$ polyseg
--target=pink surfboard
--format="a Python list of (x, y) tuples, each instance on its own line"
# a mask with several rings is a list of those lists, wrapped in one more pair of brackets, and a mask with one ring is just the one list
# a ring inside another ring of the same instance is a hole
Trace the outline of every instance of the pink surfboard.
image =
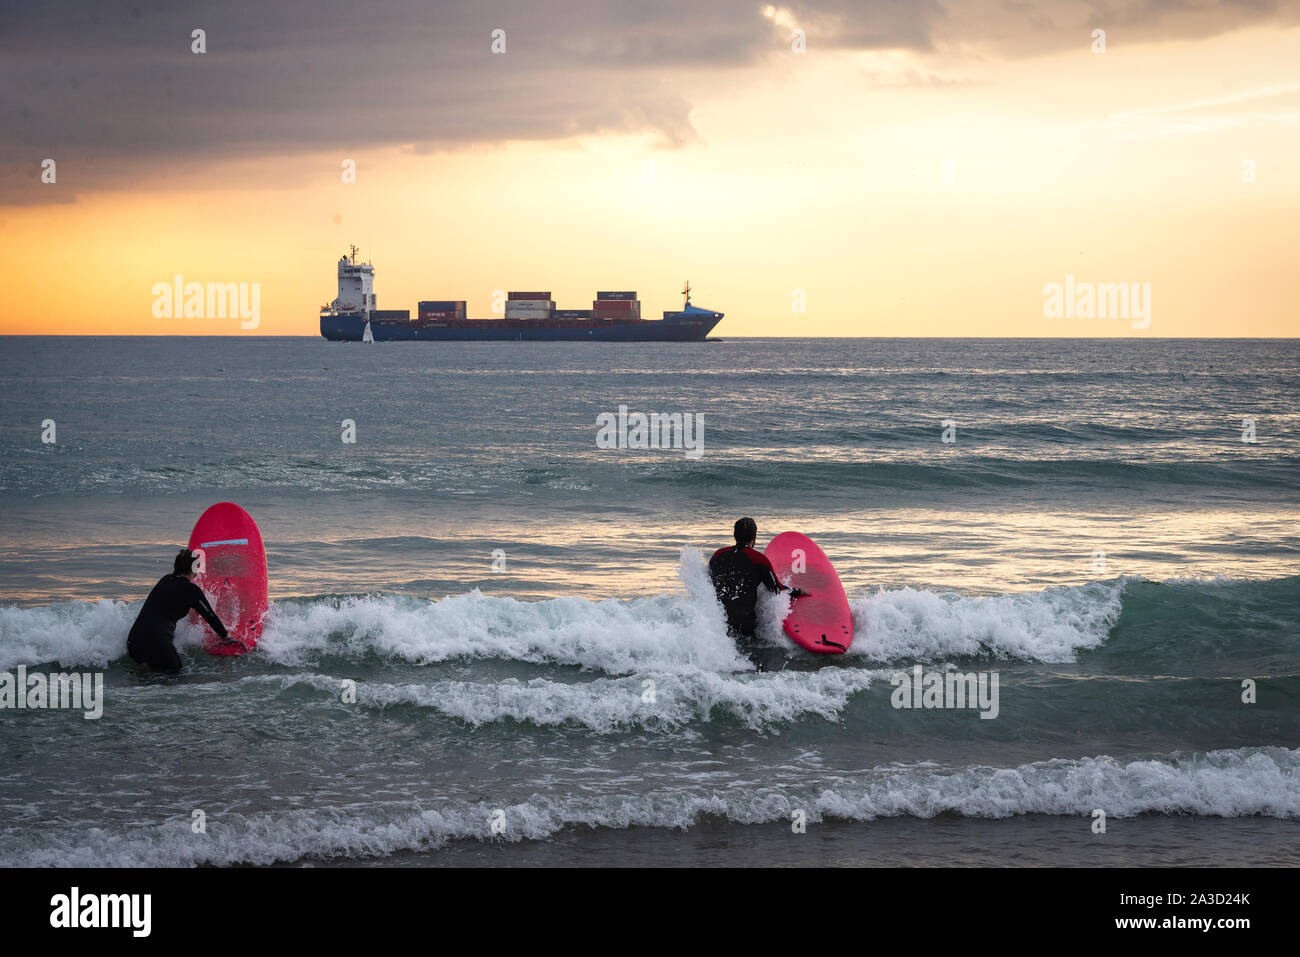
[(805, 535), (795, 532), (783, 532), (772, 539), (765, 550), (765, 555), (773, 566), (780, 581), (809, 593), (791, 601), (791, 609), (783, 624), (783, 631), (797, 644), (810, 652), (828, 654), (844, 654), (851, 645), (853, 638), (853, 622), (850, 607), (842, 585), (830, 561), (818, 546)]
[(268, 605), (268, 571), (263, 540), (257, 525), (246, 511), (234, 503), (222, 502), (209, 507), (197, 521), (189, 539), (189, 549), (203, 552), (202, 572), (195, 575), (194, 581), (202, 588), (215, 611), (236, 643), (222, 641), (210, 627), (194, 611), (189, 614), (190, 621), (202, 625), (205, 650), (214, 655), (238, 655), (254, 648), (261, 634)]

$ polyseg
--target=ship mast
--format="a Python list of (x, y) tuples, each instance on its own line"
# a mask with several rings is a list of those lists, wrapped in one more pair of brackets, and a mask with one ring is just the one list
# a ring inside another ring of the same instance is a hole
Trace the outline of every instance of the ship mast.
[(682, 293), (684, 297), (684, 306), (690, 306), (690, 301), (689, 297), (690, 289), (689, 280), (686, 280)]
[(353, 243), (350, 247), (350, 261), (349, 259), (351, 265), (356, 265), (357, 248)]

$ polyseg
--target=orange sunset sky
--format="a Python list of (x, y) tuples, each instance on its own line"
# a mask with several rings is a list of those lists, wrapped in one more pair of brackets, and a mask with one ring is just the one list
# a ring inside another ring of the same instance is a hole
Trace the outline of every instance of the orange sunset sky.
[[(550, 289), (561, 307), (589, 308), (595, 289), (638, 289), (647, 317), (678, 306), (688, 277), (696, 304), (727, 313), (715, 336), (1293, 336), (1300, 332), (1300, 5), (1005, 3), (612, 4), (394, 3), (293, 4), (54, 4), (20, 12), (3, 38), (7, 142), (0, 147), (1, 333), (318, 335), (317, 310), (335, 295), (335, 262), (352, 242), (375, 267), (379, 308), (413, 309), (418, 298), (467, 298), (471, 317), (489, 317), (493, 289)], [(261, 325), (248, 332), (232, 319), (154, 319), (152, 287), (179, 274), (187, 281), (260, 283)], [(1070, 276), (1081, 282), (1151, 283), (1151, 327), (1138, 331), (1125, 319), (1045, 319), (1043, 286)], [(205, 29), (206, 53), (192, 53), (192, 29)], [(55, 159), (56, 182), (41, 182), (44, 159)], [(343, 161), (355, 160), (356, 183), (343, 183)], [(491, 50), (496, 29), (504, 30), (505, 53)]]

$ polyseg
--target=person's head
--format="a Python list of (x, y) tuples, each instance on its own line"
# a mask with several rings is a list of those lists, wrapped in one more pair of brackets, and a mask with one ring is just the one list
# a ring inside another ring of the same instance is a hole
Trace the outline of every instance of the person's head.
[(756, 543), (757, 529), (755, 521), (748, 517), (742, 517), (735, 522), (733, 532), (737, 546), (741, 548), (751, 547)]
[(193, 564), (197, 557), (194, 553), (187, 548), (184, 548), (179, 551), (174, 560), (174, 574), (181, 575), (187, 577), (192, 577), (193, 573)]

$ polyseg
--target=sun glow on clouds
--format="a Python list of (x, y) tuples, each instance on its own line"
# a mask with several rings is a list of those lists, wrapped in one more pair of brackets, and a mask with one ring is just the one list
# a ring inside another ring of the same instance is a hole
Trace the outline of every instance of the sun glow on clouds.
[(791, 11), (785, 8), (781, 8), (771, 5), (765, 5), (762, 9), (762, 15), (776, 26), (789, 31), (799, 29), (799, 25)]
[[(263, 321), (258, 333), (314, 335), (317, 309), (334, 294), (334, 260), (354, 241), (375, 264), (380, 308), (412, 308), (421, 298), (467, 298), (471, 315), (484, 317), (493, 289), (551, 288), (562, 306), (583, 306), (597, 288), (636, 288), (650, 317), (678, 304), (682, 279), (690, 278), (700, 304), (727, 313), (717, 335), (1134, 335), (1130, 323), (1044, 319), (1042, 287), (1071, 275), (1089, 282), (1151, 282), (1154, 293), (1150, 335), (1296, 335), (1300, 279), (1293, 267), (1300, 180), (1300, 29), (1267, 26), (1174, 43), (1129, 44), (1113, 30), (1106, 55), (1091, 54), (1087, 28), (1072, 46), (1018, 59), (976, 51), (973, 43), (906, 48), (886, 31), (872, 48), (834, 48), (836, 12), (768, 5), (746, 13), (767, 44), (754, 61), (606, 71), (600, 81), (655, 96), (548, 136), (535, 125), (479, 142), (439, 139), (433, 126), (390, 139), (222, 154), (151, 157), (109, 187), (83, 189), (77, 163), (60, 164), (60, 202), (0, 208), (0, 283), (23, 292), (0, 299), (0, 332), (240, 334), (217, 320), (154, 321), (150, 287), (179, 273), (194, 282), (261, 282)], [(510, 98), (513, 60), (498, 67), (496, 95)], [(356, 160), (356, 183), (340, 182), (340, 162)], [(809, 31), (806, 53), (790, 48), (796, 30)]]

